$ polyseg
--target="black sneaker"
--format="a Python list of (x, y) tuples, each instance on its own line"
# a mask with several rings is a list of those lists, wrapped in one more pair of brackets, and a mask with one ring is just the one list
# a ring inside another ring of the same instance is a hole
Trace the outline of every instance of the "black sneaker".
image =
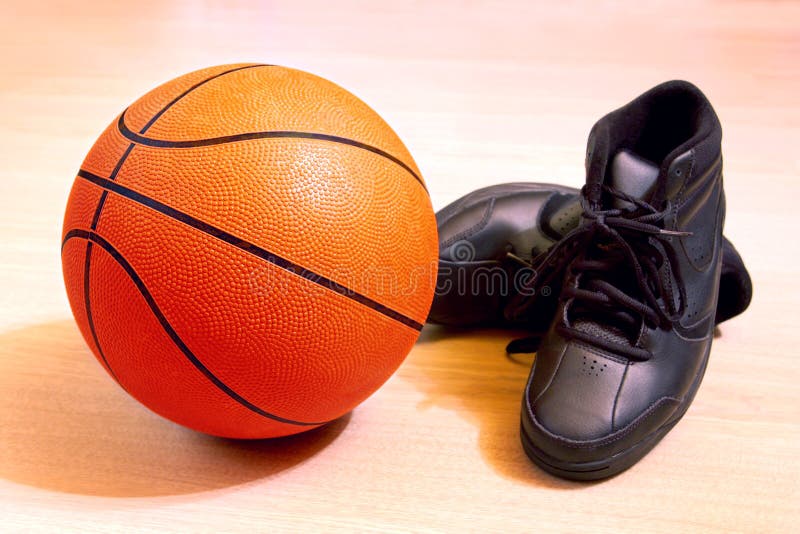
[[(588, 138), (587, 181), (581, 192), (582, 224), (563, 239), (535, 266), (542, 273), (562, 273), (557, 314), (536, 356), (522, 403), (522, 442), (527, 455), (542, 468), (561, 477), (584, 480), (600, 479), (619, 473), (643, 457), (679, 421), (691, 403), (703, 377), (712, 341), (722, 261), (722, 228), (725, 215), (719, 121), (706, 97), (693, 84), (676, 80), (658, 86), (597, 122)], [(629, 173), (626, 168), (632, 159), (653, 162), (659, 173)], [(533, 299), (518, 297), (508, 306), (510, 315), (521, 315)], [(538, 278), (530, 288), (543, 282)]]
[[(506, 183), (482, 188), (460, 198), (436, 213), (440, 253), (437, 290), (428, 318), (429, 323), (463, 327), (526, 328), (534, 333), (543, 334), (551, 323), (557, 302), (557, 294), (531, 295), (536, 300), (535, 305), (528, 301), (527, 313), (508, 318), (504, 313), (507, 304), (528, 277), (533, 276), (532, 263), (579, 224), (582, 211), (579, 190), (570, 187), (540, 183)], [(739, 254), (727, 239), (723, 239), (722, 271), (720, 283), (720, 295), (715, 320), (718, 324), (743, 312), (750, 303), (752, 291), (750, 276)], [(658, 176), (658, 167), (629, 152), (622, 152), (613, 159), (616, 174), (634, 179), (644, 173), (652, 181)], [(535, 338), (512, 344), (509, 350), (523, 352), (536, 350)]]

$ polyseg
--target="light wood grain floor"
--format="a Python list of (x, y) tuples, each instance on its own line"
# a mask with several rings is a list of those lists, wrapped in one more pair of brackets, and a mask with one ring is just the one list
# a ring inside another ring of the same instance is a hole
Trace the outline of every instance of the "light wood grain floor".
[[(796, 531), (800, 520), (800, 369), (798, 203), (800, 195), (800, 4), (789, 2), (561, 2), (52, 2), (3, 1), (0, 19), (0, 419), (0, 530), (281, 530), (590, 531)], [(350, 416), (324, 430), (275, 442), (238, 443), (205, 437), (162, 420), (133, 401), (107, 377), (84, 344), (70, 314), (60, 276), (59, 240), (62, 215), (71, 181), (94, 139), (117, 113), (146, 90), (177, 75), (203, 66), (242, 61), (278, 63), (318, 73), (352, 90), (382, 114), (400, 134), (423, 170), (437, 208), (477, 187), (514, 179), (580, 185), (585, 138), (596, 118), (670, 77), (692, 80), (709, 95), (723, 121), (728, 209), (726, 232), (744, 256), (755, 282), (755, 298), (746, 314), (723, 325), (716, 340), (704, 384), (684, 420), (638, 466), (610, 481), (589, 485), (568, 483), (545, 475), (527, 461), (518, 442), (519, 401), (528, 366), (503, 357), (509, 333), (486, 331), (457, 334), (429, 327), (395, 377)]]

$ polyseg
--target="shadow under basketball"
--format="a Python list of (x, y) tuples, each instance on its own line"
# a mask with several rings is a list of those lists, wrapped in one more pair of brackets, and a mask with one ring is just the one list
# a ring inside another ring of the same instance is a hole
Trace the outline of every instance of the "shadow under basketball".
[(0, 477), (19, 483), (62, 492), (119, 497), (178, 495), (218, 489), (266, 478), (304, 462), (335, 440), (347, 426), (349, 415), (321, 428), (293, 436), (268, 440), (239, 441), (212, 437), (176, 425), (151, 412), (125, 393), (106, 373), (92, 355), (71, 319), (32, 326), (0, 334)]
[(455, 411), (479, 427), (479, 440), (477, 444), (484, 459), (500, 476), (554, 488), (575, 489), (587, 488), (591, 485), (558, 479), (537, 468), (527, 457), (520, 442), (520, 411), (522, 395), (533, 360), (534, 355), (517, 355), (513, 360), (505, 355), (505, 344), (517, 337), (523, 337), (526, 333), (495, 330), (464, 330), (428, 325), (424, 329), (416, 347), (404, 365), (413, 376), (413, 384), (425, 393), (429, 403)]

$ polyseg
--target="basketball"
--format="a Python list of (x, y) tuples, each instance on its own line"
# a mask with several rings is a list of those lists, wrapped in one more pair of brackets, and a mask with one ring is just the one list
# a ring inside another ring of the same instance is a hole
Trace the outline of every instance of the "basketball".
[(270, 65), (241, 64), (214, 67), (187, 74), (155, 88), (121, 113), (96, 141), (77, 174), (66, 209), (61, 247), (64, 280), (72, 311), (87, 344), (106, 371), (128, 393), (160, 416), (201, 432), (232, 438), (265, 438), (293, 434), (317, 427), (348, 413), (380, 387), (400, 365), (418, 337), (433, 298), (438, 254), (436, 223), (426, 187), (414, 160), (393, 130), (364, 102), (331, 82), (302, 71)]

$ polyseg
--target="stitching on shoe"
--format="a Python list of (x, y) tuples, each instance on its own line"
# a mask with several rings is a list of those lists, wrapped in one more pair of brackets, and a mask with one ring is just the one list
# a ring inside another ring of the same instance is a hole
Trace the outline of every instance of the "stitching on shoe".
[[(702, 337), (698, 338), (692, 338), (684, 336), (677, 328), (673, 328), (673, 331), (681, 340), (689, 342), (700, 342), (708, 340), (712, 336), (713, 330), (708, 334)], [(714, 311), (704, 317), (704, 320), (707, 320), (714, 316), (716, 312)], [(692, 328), (692, 326), (687, 327), (679, 324), (680, 327), (688, 330)]]
[(693, 147), (689, 152), (689, 169), (685, 176), (681, 187), (678, 192), (677, 196), (679, 200), (675, 204), (682, 206), (685, 202), (684, 196), (689, 183), (694, 175), (695, 167), (695, 150)]
[[(687, 249), (686, 238), (681, 238), (680, 241), (681, 246), (688, 260), (689, 265), (697, 272), (704, 273), (713, 262), (714, 254), (709, 254), (708, 260), (702, 263), (696, 263)], [(724, 203), (722, 200), (724, 193), (723, 187), (721, 181), (721, 172), (719, 173), (720, 185), (720, 195), (717, 202), (715, 222), (717, 227), (722, 227), (724, 220), (722, 216), (722, 210)], [(718, 254), (722, 254), (722, 248), (721, 236), (715, 236), (714, 248), (718, 248)], [(715, 187), (713, 184), (711, 188)]]
[(630, 368), (629, 362), (625, 367), (624, 373), (619, 385), (612, 408), (611, 419), (611, 428), (612, 432), (615, 431), (616, 417), (616, 412), (619, 399), (620, 398), (622, 389), (627, 377), (628, 372)]
[(495, 204), (495, 199), (492, 197), (481, 219), (471, 227), (453, 236), (442, 244), (442, 247), (446, 249), (455, 243), (476, 233), (486, 226), (493, 212)]
[(525, 409), (530, 417), (533, 418), (532, 404), (529, 397), (528, 393), (533, 385), (535, 371), (537, 363), (537, 359), (534, 359), (531, 371), (529, 375), (523, 395), (523, 404)]
[[(723, 162), (720, 154), (712, 163), (704, 173), (697, 177), (697, 180), (702, 181), (708, 178), (709, 183), (710, 183), (718, 179), (722, 182), (723, 170)], [(687, 198), (683, 198), (686, 194), (686, 190), (689, 186), (688, 183), (684, 183), (678, 193), (683, 196), (675, 203), (679, 209), (686, 204), (690, 198), (692, 198), (701, 191), (703, 186), (699, 186), (693, 193), (691, 197)], [(696, 169), (696, 162), (693, 158), (691, 161), (690, 173), (694, 173)]]
[(542, 390), (536, 397), (531, 404), (535, 404), (544, 394), (548, 390), (555, 378), (558, 373), (563, 362), (564, 356), (568, 348), (568, 344), (564, 343), (559, 359), (558, 363), (555, 369), (551, 375), (547, 383)]
[(653, 403), (635, 419), (625, 427), (603, 438), (594, 440), (574, 440), (551, 432), (544, 427), (532, 413), (531, 415), (532, 421), (540, 431), (550, 438), (565, 446), (576, 449), (608, 445), (622, 439), (639, 427), (652, 413), (663, 405), (671, 402), (679, 404), (681, 400), (670, 396), (664, 396)]
[[(717, 182), (721, 182), (722, 171), (721, 170), (721, 163), (714, 162), (707, 172), (697, 178), (697, 181), (701, 183), (688, 195), (684, 190), (684, 197), (680, 203), (680, 207), (684, 206), (692, 200), (703, 195), (706, 189), (711, 189), (706, 196), (711, 197), (713, 192), (713, 188), (717, 186)], [(722, 189), (722, 184), (719, 183), (720, 189)]]
[[(635, 345), (640, 348), (644, 348), (643, 344), (647, 330), (646, 326), (644, 322), (641, 322), (639, 330), (639, 333), (637, 337)], [(628, 363), (630, 362), (625, 362)]]

